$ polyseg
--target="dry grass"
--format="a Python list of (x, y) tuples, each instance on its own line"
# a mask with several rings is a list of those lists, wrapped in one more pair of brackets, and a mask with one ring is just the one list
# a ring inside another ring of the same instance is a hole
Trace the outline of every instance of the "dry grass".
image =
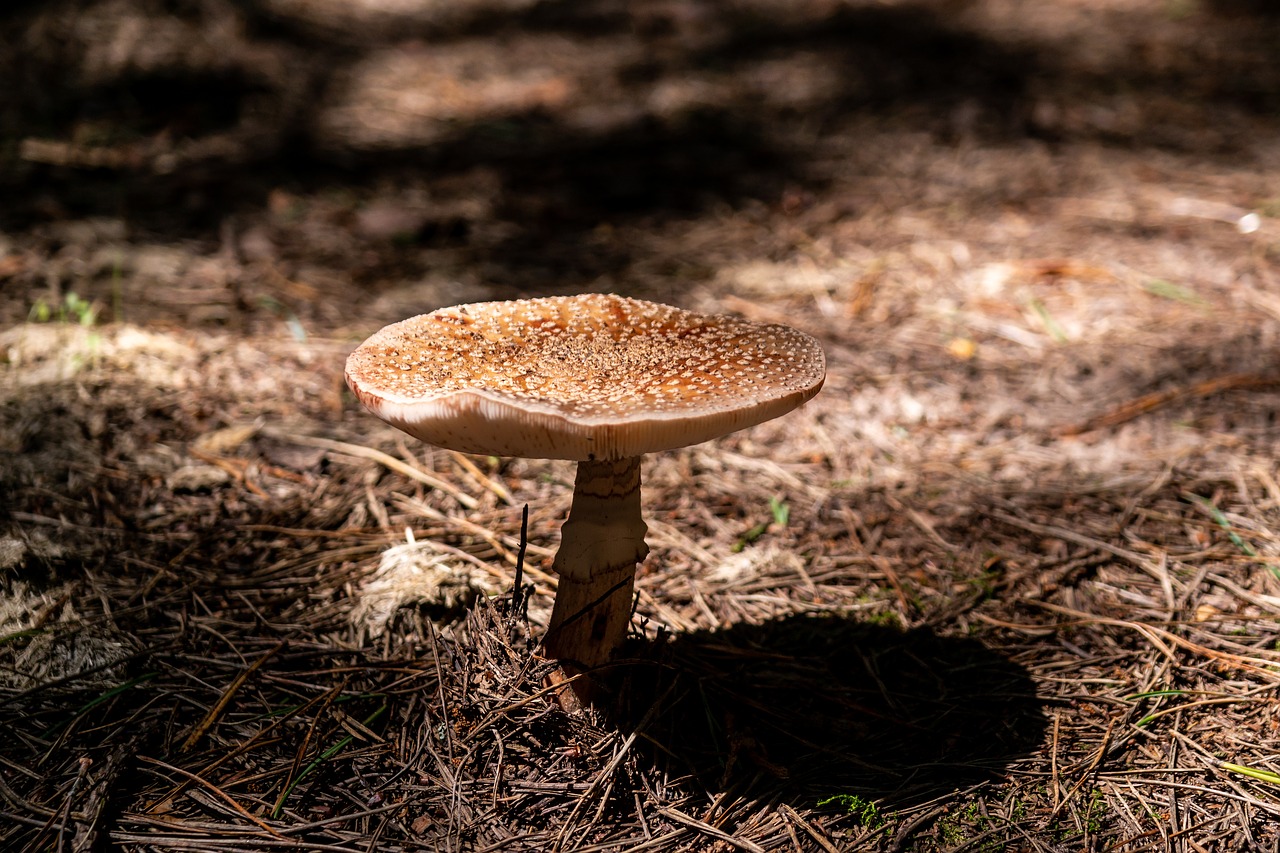
[[(92, 150), (31, 130), (27, 164), (4, 180), (29, 189), (0, 245), (0, 591), (0, 846), (7, 850), (258, 850), (1243, 851), (1280, 845), (1280, 571), (1278, 178), (1275, 15), (1248, 3), (976, 2), (644, 5), (620, 19), (590, 3), (574, 11), (511, 4), (524, 25), (493, 34), (459, 7), (342, 6), (268, 3), (279, 40), (252, 41), (233, 6), (195, 3), (220, 27), (167, 26), (143, 47), (122, 37), (145, 4), (101, 4), (74, 26), (0, 30), (33, 54), (97, 34), (143, 53), (84, 53), (85, 80), (173, 63), (236, 70), (298, 110), (297, 80), (273, 91), (282, 68), (314, 75), (330, 39), (359, 54), (316, 88), (315, 145), (367, 170), (355, 181), (318, 171), (279, 179), (259, 122), (291, 113), (247, 109), (203, 148), (163, 132)], [(547, 693), (538, 645), (556, 581), (548, 572), (573, 475), (566, 463), (470, 458), (415, 445), (357, 410), (340, 381), (343, 356), (377, 325), (448, 301), (602, 288), (801, 326), (824, 341), (831, 371), (824, 393), (794, 415), (718, 442), (646, 460), (644, 496), (652, 553), (641, 569), (633, 638), (598, 709), (569, 715)], [(240, 205), (178, 166), (222, 158), (257, 189)], [(215, 212), (216, 228), (164, 224), (170, 215), (197, 195)], [(429, 39), (454, 26), (447, 52), (388, 41), (388, 31)], [(511, 583), (523, 544), (530, 596), (511, 614)], [(438, 97), (404, 106), (418, 80)], [(201, 50), (164, 51), (199, 30)], [(95, 304), (92, 318), (65, 300), (71, 291)], [(166, 155), (175, 185), (147, 170)], [(434, 172), (396, 161), (431, 154)], [(136, 207), (114, 216), (116, 189)]]

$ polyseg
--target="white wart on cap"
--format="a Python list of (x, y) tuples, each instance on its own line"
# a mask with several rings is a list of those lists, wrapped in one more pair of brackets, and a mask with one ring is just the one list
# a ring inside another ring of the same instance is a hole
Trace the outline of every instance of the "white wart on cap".
[(825, 375), (825, 357), (816, 339), (789, 327), (754, 323), (728, 316), (697, 314), (669, 306), (604, 294), (456, 305), (393, 324), (372, 335), (346, 361), (346, 380), (364, 406), (383, 420), (429, 444), (463, 452), (532, 458), (619, 459), (700, 443), (783, 415), (818, 393)]

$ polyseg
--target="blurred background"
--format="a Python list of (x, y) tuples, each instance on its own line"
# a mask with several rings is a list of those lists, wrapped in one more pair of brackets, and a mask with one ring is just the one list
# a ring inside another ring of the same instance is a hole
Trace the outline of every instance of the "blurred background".
[[(0, 228), (0, 323), (23, 320), (39, 300), (56, 304), (72, 291), (95, 306), (100, 319), (248, 330), (295, 320), (312, 329), (332, 329), (360, 314), (379, 323), (455, 301), (603, 289), (676, 300), (698, 285), (748, 295), (782, 263), (810, 289), (847, 307), (876, 275), (952, 278), (994, 260), (1115, 253), (1114, 240), (1207, 231), (1213, 258), (1182, 258), (1210, 279), (1235, 264), (1231, 231), (1203, 223), (1274, 212), (1280, 21), (1272, 4), (1242, 0), (849, 0), (686, 0), (546, 2), (531, 0), (81, 0), (9, 4), (0, 20)], [(1171, 280), (1160, 253), (1126, 245), (1124, 262)]]

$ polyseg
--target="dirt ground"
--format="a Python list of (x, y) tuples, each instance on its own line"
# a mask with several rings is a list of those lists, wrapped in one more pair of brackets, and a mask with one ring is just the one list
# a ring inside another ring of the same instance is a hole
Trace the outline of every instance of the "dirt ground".
[[(0, 848), (18, 851), (496, 851), (1259, 851), (1280, 849), (1280, 271), (1280, 12), (1265, 0), (460, 0), (70, 0), (8, 5), (0, 20), (0, 410)], [(568, 714), (546, 689), (538, 644), (556, 584), (550, 566), (573, 482), (569, 463), (465, 456), (416, 444), (360, 410), (342, 382), (344, 356), (380, 325), (451, 303), (602, 290), (799, 327), (823, 342), (830, 372), (823, 392), (795, 414), (709, 444), (646, 458), (644, 501), (651, 551), (640, 572), (632, 639), (601, 707)], [(525, 505), (528, 615), (510, 608)]]

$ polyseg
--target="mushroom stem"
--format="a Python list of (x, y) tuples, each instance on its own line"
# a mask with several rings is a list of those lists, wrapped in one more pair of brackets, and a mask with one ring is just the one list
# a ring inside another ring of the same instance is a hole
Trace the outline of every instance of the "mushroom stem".
[(636, 565), (648, 555), (640, 499), (640, 457), (631, 457), (607, 461), (591, 460), (579, 462), (569, 517), (562, 527), (562, 541), (552, 566), (559, 575), (558, 590), (544, 645), (549, 655), (560, 660), (570, 671), (584, 671), (607, 662), (624, 639), (630, 621)]

